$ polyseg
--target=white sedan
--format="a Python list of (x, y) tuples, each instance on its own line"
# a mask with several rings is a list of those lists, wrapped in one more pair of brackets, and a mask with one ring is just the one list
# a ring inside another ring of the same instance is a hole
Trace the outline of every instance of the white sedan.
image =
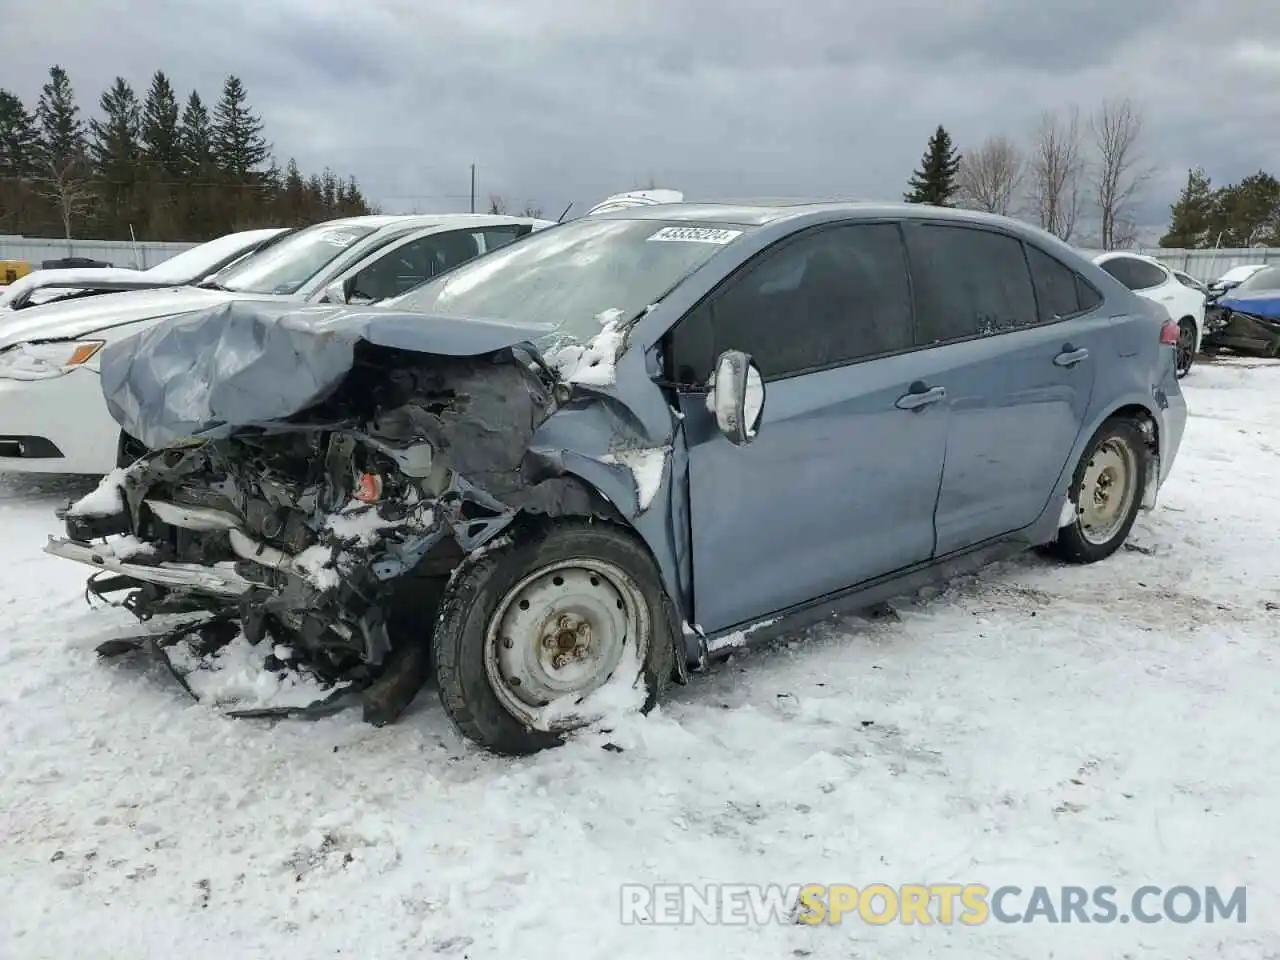
[(1185, 376), (1189, 371), (1200, 348), (1205, 318), (1206, 297), (1202, 292), (1179, 281), (1172, 269), (1154, 258), (1134, 253), (1112, 251), (1095, 256), (1093, 261), (1135, 293), (1164, 307), (1172, 320), (1179, 324), (1179, 339), (1176, 352), (1178, 376)]
[(451, 268), (553, 223), (532, 218), (482, 215), (441, 215), (437, 216), (368, 216), (331, 221), (294, 232), (200, 285), (115, 293), (49, 304), (0, 315), (0, 472), (102, 475), (135, 458), (138, 450), (109, 414), (100, 389), (98, 365), (101, 348), (172, 316), (238, 299), (287, 299), (304, 303), (370, 303), (397, 295)]
[(229, 234), (188, 249), (146, 270), (119, 268), (88, 268), (37, 270), (0, 289), (0, 308), (19, 310), (66, 298), (137, 289), (153, 289), (197, 283), (264, 247), (290, 231), (286, 228), (266, 228)]

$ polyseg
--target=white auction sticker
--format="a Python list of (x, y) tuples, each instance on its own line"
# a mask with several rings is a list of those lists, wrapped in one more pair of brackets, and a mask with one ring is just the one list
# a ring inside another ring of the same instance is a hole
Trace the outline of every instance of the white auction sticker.
[(672, 242), (688, 242), (718, 244), (727, 244), (741, 235), (743, 231), (717, 228), (695, 227), (673, 227), (669, 226), (662, 228), (648, 238), (649, 241)]

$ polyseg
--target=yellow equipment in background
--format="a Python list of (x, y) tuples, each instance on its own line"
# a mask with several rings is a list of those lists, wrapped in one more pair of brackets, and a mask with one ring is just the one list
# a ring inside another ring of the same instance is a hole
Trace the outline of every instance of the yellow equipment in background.
[(0, 285), (9, 285), (32, 272), (31, 262), (18, 260), (0, 260)]

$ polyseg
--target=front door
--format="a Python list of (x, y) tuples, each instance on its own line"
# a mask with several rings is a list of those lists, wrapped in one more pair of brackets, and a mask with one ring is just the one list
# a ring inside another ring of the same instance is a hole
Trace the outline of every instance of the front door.
[[(934, 545), (933, 512), (942, 471), (947, 429), (947, 404), (908, 398), (920, 358), (912, 348), (910, 294), (901, 231), (896, 223), (858, 223), (815, 228), (783, 241), (753, 259), (680, 322), (670, 335), (669, 352), (672, 376), (685, 385), (680, 394), (689, 458), (695, 620), (704, 631), (713, 632), (763, 619), (771, 614), (930, 558)], [(767, 383), (763, 420), (754, 440), (737, 448), (722, 437), (707, 406), (706, 384), (717, 355), (730, 348), (751, 354)]]

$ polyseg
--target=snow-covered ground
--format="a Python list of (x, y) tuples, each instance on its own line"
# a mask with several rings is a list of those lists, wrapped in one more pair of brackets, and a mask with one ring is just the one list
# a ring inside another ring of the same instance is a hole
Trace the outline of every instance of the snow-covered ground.
[[(229, 720), (210, 704), (192, 704), (165, 673), (128, 662), (98, 662), (92, 648), (104, 639), (136, 631), (125, 614), (86, 609), (81, 567), (39, 553), (56, 505), (83, 489), (58, 481), (0, 480), (0, 958), (394, 958), (442, 954), (468, 958), (887, 957), (1274, 957), (1279, 946), (1280, 671), (1275, 658), (1280, 581), (1280, 366), (1236, 361), (1196, 367), (1185, 388), (1193, 417), (1160, 510), (1141, 519), (1131, 549), (1093, 568), (1064, 569), (1035, 556), (1000, 566), (930, 599), (899, 605), (901, 621), (835, 623), (807, 638), (738, 656), (674, 693), (659, 713), (524, 761), (497, 760), (471, 749), (452, 732), (430, 691), (397, 726), (374, 730), (348, 714), (314, 722)], [(1248, 887), (1247, 924), (867, 926), (621, 926), (621, 883), (706, 882), (984, 883)], [(228, 666), (225, 685), (263, 693), (242, 659)]]

